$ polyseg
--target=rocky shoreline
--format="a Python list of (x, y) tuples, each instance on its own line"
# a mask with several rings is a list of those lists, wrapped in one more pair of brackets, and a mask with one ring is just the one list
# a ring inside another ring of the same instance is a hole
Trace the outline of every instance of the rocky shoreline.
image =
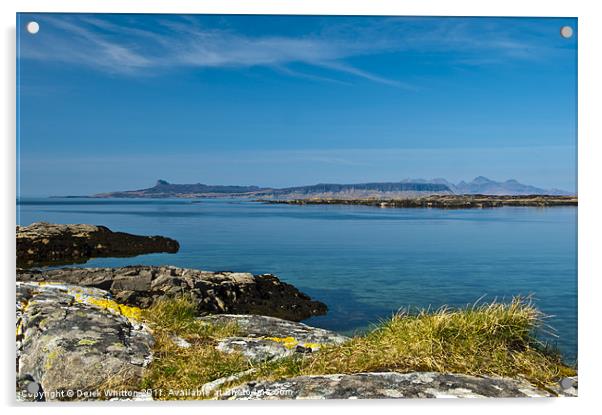
[(153, 335), (140, 320), (139, 309), (121, 306), (113, 300), (107, 291), (65, 284), (17, 283), (16, 313), (17, 319), (16, 339), (17, 345), (17, 399), (29, 401), (82, 400), (101, 399), (96, 392), (113, 377), (122, 376), (127, 382), (138, 383), (142, 378), (144, 370), (152, 359)]
[[(395, 371), (292, 376), (270, 380), (253, 377), (266, 364), (286, 362), (297, 364), (323, 348), (344, 347), (357, 340), (326, 330), (298, 323), (308, 317), (326, 314), (327, 307), (271, 274), (256, 275), (238, 272), (214, 272), (165, 266), (129, 266), (118, 268), (16, 269), (16, 294), (17, 401), (200, 399), (316, 399), (523, 397), (577, 396), (576, 379), (570, 379), (565, 387), (539, 388), (524, 380), (489, 376), (470, 376), (463, 374), (424, 372), (399, 373)], [(82, 259), (81, 251), (87, 254), (110, 254), (159, 249), (177, 250), (177, 242), (162, 237), (139, 237), (89, 225), (63, 225), (35, 224), (17, 230), (17, 250), (30, 249), (28, 264), (43, 258), (57, 262)], [(186, 367), (190, 365), (185, 350), (191, 350), (194, 355), (207, 350), (248, 362), (239, 370), (208, 378), (189, 389), (147, 391), (141, 385), (158, 360), (178, 356)], [(205, 327), (235, 327), (236, 331), (222, 337), (198, 337), (197, 331), (185, 339), (159, 325), (148, 315), (156, 313), (156, 308), (185, 297), (194, 310), (186, 324), (195, 324), (196, 330)], [(105, 248), (85, 249), (101, 243)]]
[(566, 206), (578, 206), (578, 196), (533, 195), (521, 196), (460, 195), (430, 195), (432, 196), (400, 199), (381, 199), (377, 198), (355, 199), (317, 198), (291, 199), (257, 199), (257, 201), (269, 204), (312, 205), (356, 205), (371, 206), (383, 208), (429, 208), (452, 209), (491, 208), (508, 206), (521, 207), (543, 207)]
[[(569, 387), (539, 388), (524, 380), (490, 376), (471, 376), (463, 374), (424, 372), (379, 372), (302, 376), (271, 381), (248, 380), (257, 370), (252, 369), (200, 384), (192, 390), (159, 390), (152, 392), (136, 387), (154, 360), (153, 349), (155, 332), (144, 323), (140, 308), (121, 305), (105, 290), (55, 282), (17, 282), (17, 397), (18, 401), (146, 400), (173, 395), (174, 399), (188, 398), (242, 400), (267, 399), (343, 399), (532, 397), (577, 396), (576, 378), (571, 379)], [(345, 344), (351, 339), (333, 332), (277, 318), (254, 315), (219, 314), (198, 318), (204, 324), (237, 324), (239, 333), (235, 336), (221, 339), (213, 346), (223, 354), (241, 354), (256, 365), (317, 352), (321, 347)], [(188, 341), (174, 336), (173, 341), (181, 351), (193, 347)], [(119, 390), (125, 384), (130, 385), (129, 389)]]
[[(120, 268), (68, 268), (49, 270), (17, 270), (16, 329), (17, 353), (17, 399), (26, 401), (49, 400), (92, 400), (105, 399), (103, 390), (109, 388), (114, 379), (134, 385), (140, 383), (146, 367), (153, 361), (154, 334), (143, 322), (143, 310), (162, 300), (185, 295), (193, 299), (199, 320), (211, 324), (234, 324), (242, 330), (239, 335), (221, 340), (215, 347), (222, 353), (240, 353), (255, 362), (282, 358), (295, 353), (307, 353), (317, 350), (324, 344), (337, 344), (347, 340), (345, 336), (294, 322), (327, 312), (326, 304), (311, 299), (291, 285), (282, 282), (274, 275), (253, 275), (249, 273), (213, 272), (172, 267), (131, 266)], [(205, 387), (206, 394), (221, 385), (219, 381)], [(191, 346), (185, 340), (174, 338), (182, 348)]]
[(67, 225), (40, 222), (25, 226), (16, 226), (17, 265), (23, 267), (50, 265), (56, 265), (86, 262), (89, 258), (102, 257), (127, 257), (143, 254), (164, 252), (169, 253), (176, 253), (179, 249), (179, 243), (172, 239), (161, 236), (144, 236), (134, 235), (122, 232), (113, 232), (108, 227), (83, 224), (75, 224)]
[(63, 283), (106, 290), (118, 303), (146, 309), (162, 298), (184, 295), (190, 296), (197, 306), (197, 313), (201, 315), (221, 313), (252, 314), (276, 317), (293, 321), (300, 321), (310, 317), (325, 314), (327, 310), (326, 304), (313, 300), (293, 286), (283, 282), (271, 274), (254, 275), (250, 273), (226, 272), (215, 272), (166, 266), (129, 266), (120, 268), (67, 268), (48, 270), (17, 270), (17, 281), (26, 282)]

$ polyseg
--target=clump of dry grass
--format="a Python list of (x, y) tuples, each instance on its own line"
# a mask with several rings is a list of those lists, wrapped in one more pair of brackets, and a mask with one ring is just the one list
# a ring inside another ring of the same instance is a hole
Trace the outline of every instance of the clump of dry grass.
[[(217, 351), (215, 347), (218, 339), (237, 335), (238, 328), (233, 324), (215, 325), (197, 321), (195, 305), (190, 298), (183, 296), (177, 298), (161, 300), (143, 312), (143, 317), (152, 329), (155, 340), (153, 361), (146, 372), (141, 387), (164, 391), (162, 396), (156, 395), (157, 399), (196, 399), (207, 398), (211, 396), (178, 396), (177, 391), (196, 390), (206, 383), (221, 377), (227, 376), (249, 369), (249, 362), (239, 354), (228, 354)], [(174, 341), (174, 336), (178, 336), (190, 343), (190, 347), (184, 348), (177, 345)], [(174, 391), (173, 395), (168, 391)]]
[[(190, 299), (183, 297), (161, 301), (144, 312), (144, 317), (154, 331), (156, 342), (153, 361), (143, 381), (143, 387), (159, 389), (193, 389), (218, 378), (242, 372), (254, 366), (254, 373), (223, 386), (229, 386), (253, 379), (257, 380), (278, 379), (301, 375), (395, 371), (399, 372), (428, 371), (523, 378), (541, 387), (555, 383), (562, 377), (574, 375), (576, 371), (563, 363), (559, 354), (545, 347), (535, 336), (535, 331), (542, 326), (544, 316), (527, 300), (518, 297), (508, 304), (495, 303), (458, 309), (443, 308), (433, 312), (423, 310), (416, 313), (400, 312), (377, 326), (365, 335), (355, 337), (341, 345), (326, 347), (315, 353), (256, 364), (249, 363), (241, 354), (225, 354), (214, 349), (219, 338), (237, 335), (237, 327), (229, 325), (218, 326), (201, 323), (195, 318), (195, 307)], [(173, 341), (174, 333), (193, 344), (190, 348), (179, 348)]]
[(188, 296), (181, 295), (177, 297), (160, 299), (149, 308), (142, 311), (143, 318), (150, 326), (154, 330), (165, 331), (184, 338), (197, 339), (217, 339), (231, 336), (235, 336), (238, 332), (238, 328), (235, 324), (215, 325), (197, 320), (197, 313), (194, 301)]
[(575, 370), (564, 364), (559, 354), (547, 348), (534, 337), (534, 331), (541, 326), (543, 315), (526, 300), (517, 298), (508, 304), (495, 303), (456, 310), (443, 308), (434, 312), (421, 311), (415, 314), (399, 313), (364, 336), (355, 337), (342, 345), (326, 348), (300, 361), (288, 360), (265, 367), (261, 374), (269, 379), (300, 375), (368, 372), (373, 371), (395, 371), (400, 372), (429, 371), (524, 378), (537, 385), (542, 386), (553, 384), (563, 377), (575, 374)]

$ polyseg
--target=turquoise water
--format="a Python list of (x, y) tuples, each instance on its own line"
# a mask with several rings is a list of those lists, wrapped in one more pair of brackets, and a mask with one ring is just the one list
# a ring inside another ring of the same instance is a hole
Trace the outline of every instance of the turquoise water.
[(165, 264), (211, 270), (227, 270), (274, 274), (329, 306), (329, 314), (307, 320), (308, 324), (348, 333), (364, 329), (402, 307), (438, 307), (442, 305), (463, 306), (480, 298), (506, 300), (516, 295), (532, 295), (537, 306), (551, 316), (546, 322), (556, 330), (557, 338), (550, 339), (570, 361), (577, 357), (577, 242), (576, 235), (577, 207), (536, 208), (502, 208), (482, 210), (394, 209), (357, 206), (316, 206), (270, 205), (247, 201), (227, 200), (144, 200), (92, 199), (22, 199), (18, 211), (18, 223), (24, 225), (37, 221), (101, 224), (115, 230), (139, 234), (163, 235), (179, 240), (181, 248), (178, 254), (154, 254), (130, 258), (107, 258), (90, 260), (86, 266), (120, 266), (132, 264)]

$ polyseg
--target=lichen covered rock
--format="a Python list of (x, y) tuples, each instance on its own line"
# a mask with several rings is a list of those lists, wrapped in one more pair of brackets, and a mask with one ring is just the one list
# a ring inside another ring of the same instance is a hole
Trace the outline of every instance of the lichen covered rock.
[(319, 350), (322, 346), (340, 344), (350, 339), (334, 332), (272, 317), (252, 315), (236, 315), (222, 314), (202, 317), (201, 320), (213, 324), (236, 324), (240, 332), (239, 336), (226, 338), (219, 341), (217, 349), (225, 353), (239, 352), (252, 361), (260, 361), (271, 360), (289, 356), (295, 353), (311, 353)]
[(179, 250), (179, 243), (172, 239), (160, 236), (142, 236), (119, 232), (113, 232), (108, 227), (83, 224), (54, 224), (39, 222), (26, 226), (17, 226), (16, 230), (17, 262), (18, 266), (27, 267), (41, 265), (50, 265), (74, 263), (81, 263), (95, 257), (120, 257), (161, 252), (174, 253)]
[(17, 347), (17, 398), (25, 400), (64, 400), (101, 399), (101, 386), (109, 387), (110, 383), (136, 385), (141, 378), (144, 369), (151, 360), (152, 336), (140, 320), (140, 309), (116, 303), (107, 292), (99, 289), (62, 284), (17, 282), (17, 329), (16, 333)]
[(280, 281), (276, 276), (270, 274), (254, 275), (249, 273), (227, 272), (214, 272), (165, 266), (130, 266), (119, 268), (67, 268), (51, 270), (17, 270), (17, 281), (48, 281), (61, 282), (108, 290), (119, 303), (144, 308), (151, 306), (155, 301), (164, 297), (172, 297), (184, 294), (189, 296), (196, 302), (199, 315), (221, 313), (251, 314), (271, 316), (294, 321), (299, 321), (317, 315), (325, 314), (327, 309), (325, 304), (313, 300), (293, 286)]
[(432, 398), (532, 397), (554, 396), (547, 392), (536, 388), (525, 381), (494, 377), (479, 377), (457, 374), (446, 374), (430, 372), (414, 372), (405, 374), (392, 372), (380, 373), (339, 374), (329, 375), (303, 376), (277, 381), (249, 382), (224, 392), (220, 399), (248, 400), (265, 399), (355, 399)]

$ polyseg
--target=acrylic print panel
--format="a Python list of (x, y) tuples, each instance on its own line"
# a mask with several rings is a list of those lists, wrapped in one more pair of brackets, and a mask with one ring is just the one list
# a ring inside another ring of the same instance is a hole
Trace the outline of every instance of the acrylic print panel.
[(577, 22), (575, 18), (551, 18), (174, 15), (24, 13), (17, 16), (18, 77), (17, 324), (17, 398), (24, 401), (121, 400), (576, 396), (577, 392), (576, 92)]

